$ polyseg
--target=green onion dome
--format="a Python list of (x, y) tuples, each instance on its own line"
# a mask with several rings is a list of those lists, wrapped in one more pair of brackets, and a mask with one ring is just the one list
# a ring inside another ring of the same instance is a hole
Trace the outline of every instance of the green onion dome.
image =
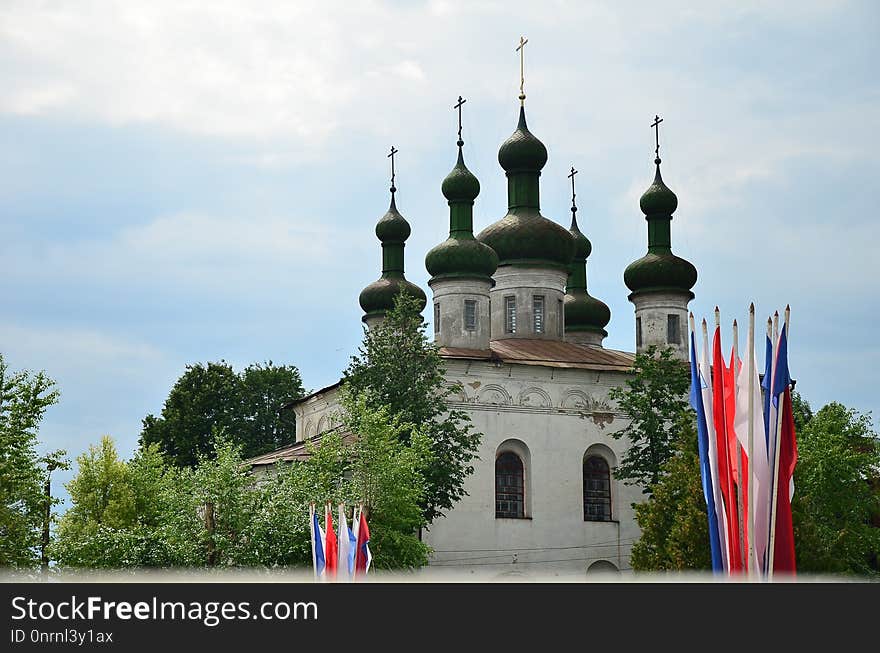
[(592, 249), (589, 239), (579, 230), (576, 219), (576, 208), (572, 207), (572, 224), (570, 229), (571, 237), (575, 244), (575, 253), (571, 268), (571, 272), (568, 280), (564, 302), (564, 324), (566, 332), (594, 332), (599, 333), (604, 337), (608, 335), (604, 328), (609, 323), (611, 316), (609, 307), (602, 301), (591, 296), (587, 290), (586, 261)]
[(359, 297), (359, 303), (365, 314), (364, 319), (375, 316), (381, 316), (394, 307), (394, 298), (402, 292), (420, 300), (419, 312), (423, 311), (427, 303), (426, 295), (421, 288), (402, 277), (383, 277), (365, 287)]
[(523, 108), (521, 108), (518, 127), (514, 133), (500, 148), (498, 158), (508, 180), (508, 213), (500, 220), (487, 227), (477, 236), (478, 240), (491, 247), (499, 257), (499, 265), (522, 265), (560, 268), (568, 272), (576, 246), (567, 229), (541, 215), (539, 180), (540, 172), (547, 160), (547, 149), (528, 129)]
[(690, 262), (673, 254), (671, 250), (671, 232), (670, 225), (673, 213), (677, 207), (677, 197), (663, 182), (660, 172), (659, 158), (654, 161), (657, 167), (654, 181), (641, 198), (640, 205), (648, 223), (648, 251), (646, 255), (630, 264), (626, 269), (624, 275), (625, 284), (633, 292), (664, 290), (672, 290), (683, 291), (693, 295), (690, 291), (697, 281), (697, 270)]
[(490, 280), (498, 266), (498, 256), (491, 248), (475, 239), (473, 235), (472, 207), (480, 189), (479, 181), (465, 166), (461, 147), (459, 147), (458, 161), (453, 169), (444, 180), (441, 187), (443, 195), (447, 198), (450, 209), (450, 234), (448, 239), (430, 250), (425, 259), (426, 268), (433, 279), (444, 278), (473, 278)]
[(458, 159), (456, 164), (452, 170), (443, 181), (441, 187), (441, 191), (450, 204), (454, 202), (473, 202), (479, 194), (480, 190), (480, 184), (478, 179), (469, 171), (464, 162), (462, 149), (459, 147)]
[(423, 290), (404, 278), (404, 253), (405, 241), (411, 233), (410, 225), (397, 209), (392, 188), (392, 197), (389, 209), (378, 222), (375, 231), (377, 236), (382, 243), (382, 277), (369, 285), (360, 293), (359, 302), (366, 315), (362, 318), (365, 322), (369, 317), (382, 316), (394, 307), (394, 297), (403, 291), (420, 301), (419, 311), (423, 311), (428, 301)]
[(498, 153), (498, 160), (501, 166), (506, 172), (531, 171), (541, 171), (548, 159), (548, 154), (545, 145), (529, 131), (526, 122), (524, 107), (521, 107), (518, 125), (515, 131), (501, 146)]
[(388, 211), (381, 217), (376, 226), (375, 231), (376, 235), (381, 242), (403, 242), (411, 235), (411, 227), (404, 217), (398, 211), (393, 197)]

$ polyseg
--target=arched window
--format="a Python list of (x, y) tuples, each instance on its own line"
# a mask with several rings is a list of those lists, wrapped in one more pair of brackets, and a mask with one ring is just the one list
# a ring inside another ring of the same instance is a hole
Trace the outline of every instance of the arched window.
[(611, 488), (609, 467), (605, 459), (599, 456), (590, 456), (584, 459), (583, 468), (583, 487), (584, 521), (611, 521)]
[(497, 456), (495, 466), (495, 492), (496, 518), (524, 518), (524, 469), (522, 459), (515, 453), (507, 451)]

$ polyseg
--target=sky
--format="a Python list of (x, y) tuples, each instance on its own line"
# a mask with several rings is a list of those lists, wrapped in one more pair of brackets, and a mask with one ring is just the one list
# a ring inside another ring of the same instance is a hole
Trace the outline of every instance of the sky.
[(877, 195), (880, 172), (880, 5), (872, 1), (726, 2), (323, 2), (181, 1), (121, 2), (4, 0), (0, 11), (0, 348), (11, 370), (43, 370), (58, 383), (61, 401), (48, 410), (40, 431), (41, 449), (65, 448), (74, 458), (107, 433), (125, 458), (135, 451), (144, 415), (160, 413), (168, 391), (190, 363), (226, 360), (238, 370), (257, 361), (296, 365), (310, 391), (337, 381), (363, 336), (358, 293), (380, 275), (380, 247), (373, 230), (389, 203), (389, 147), (397, 147), (397, 206), (413, 227), (406, 248), (406, 276), (430, 294), (423, 256), (448, 235), (448, 209), (439, 186), (456, 161), (456, 99), (462, 94), (465, 160), (483, 186), (474, 208), (475, 233), (506, 214), (505, 178), (497, 160), (497, 148), (516, 128), (520, 74), (517, 45), (525, 35), (525, 93), (529, 127), (550, 151), (541, 179), (543, 215), (569, 226), (569, 168), (577, 168), (578, 223), (594, 245), (588, 264), (589, 291), (612, 308), (605, 347), (633, 351), (636, 330), (622, 271), (646, 251), (647, 229), (637, 201), (653, 179), (654, 116), (659, 114), (663, 178), (680, 200), (672, 224), (673, 251), (694, 263), (700, 274), (690, 307), (699, 321), (721, 310), (726, 350), (734, 317), (743, 326), (754, 301), (759, 321), (791, 304), (790, 365), (799, 390), (815, 409), (833, 400), (863, 412), (880, 410), (875, 369), (880, 366)]

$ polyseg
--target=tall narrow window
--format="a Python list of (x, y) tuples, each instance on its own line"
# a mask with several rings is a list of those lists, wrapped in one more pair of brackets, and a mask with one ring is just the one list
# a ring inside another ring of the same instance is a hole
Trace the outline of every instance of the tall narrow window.
[(600, 456), (590, 456), (585, 459), (583, 465), (583, 487), (584, 521), (611, 521), (611, 506), (610, 473), (608, 463)]
[(464, 300), (464, 328), (468, 331), (476, 331), (476, 322), (477, 318), (476, 313), (476, 305), (478, 303), (474, 300)]
[(507, 296), (505, 299), (505, 332), (511, 334), (516, 333), (516, 301), (514, 296)]
[(636, 343), (637, 347), (642, 347), (642, 328), (641, 317), (636, 317)]
[(679, 316), (674, 314), (668, 314), (667, 331), (667, 342), (670, 344), (680, 344), (680, 339)]
[(561, 339), (564, 335), (564, 311), (563, 300), (557, 300), (557, 334)]
[(533, 296), (533, 329), (534, 333), (544, 333), (544, 296)]
[(434, 332), (439, 334), (440, 328), (440, 306), (439, 302), (434, 304)]
[(500, 454), (496, 459), (495, 470), (495, 490), (496, 518), (524, 518), (524, 475), (523, 462), (517, 454), (508, 451)]

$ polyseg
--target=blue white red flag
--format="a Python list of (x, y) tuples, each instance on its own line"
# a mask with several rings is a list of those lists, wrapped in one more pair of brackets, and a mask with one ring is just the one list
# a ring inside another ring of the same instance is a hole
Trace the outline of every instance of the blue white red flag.
[(714, 495), (714, 487), (709, 456), (707, 420), (703, 404), (702, 389), (706, 385), (699, 371), (698, 367), (695, 344), (695, 335), (691, 331), (690, 355), (691, 383), (689, 400), (697, 415), (697, 428), (701, 474), (703, 491), (707, 506), (712, 567), (713, 571), (720, 572), (724, 570), (724, 564), (721, 552), (721, 547)]
[(310, 507), (310, 526), (313, 566), (314, 572), (316, 577), (322, 577), (325, 569), (324, 542), (324, 533), (321, 527), (313, 503)]
[(357, 531), (357, 537), (355, 561), (355, 577), (359, 577), (367, 574), (371, 563), (372, 557), (368, 544), (370, 539), (370, 534), (366, 519), (361, 509), (359, 517), (359, 521)]

